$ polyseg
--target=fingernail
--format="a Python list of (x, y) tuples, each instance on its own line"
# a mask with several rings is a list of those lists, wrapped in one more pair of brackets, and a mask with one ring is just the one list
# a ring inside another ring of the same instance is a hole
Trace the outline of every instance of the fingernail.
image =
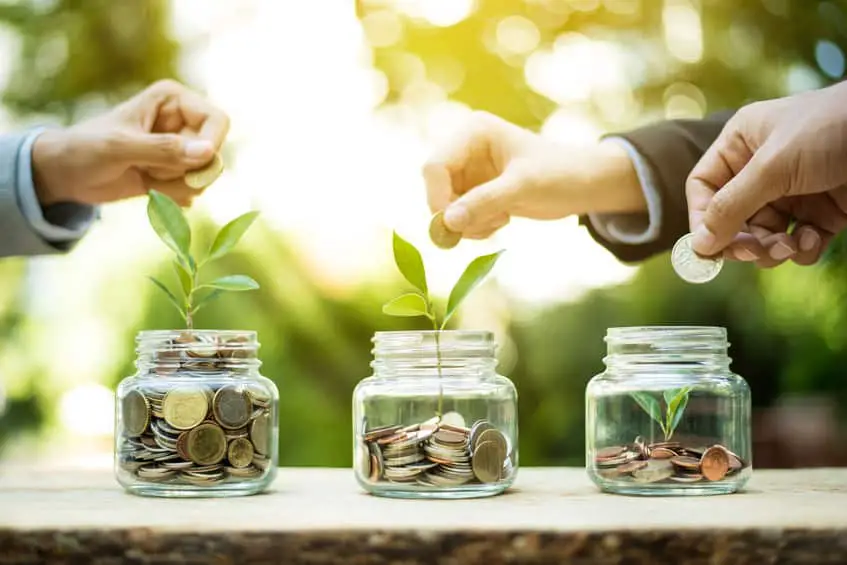
[(753, 252), (747, 248), (742, 247), (734, 251), (734, 253), (737, 259), (748, 262), (755, 261), (759, 259), (758, 255)]
[(705, 225), (700, 225), (695, 230), (693, 234), (692, 245), (695, 251), (702, 255), (711, 255), (715, 252), (714, 248), (716, 241), (715, 236), (707, 229)]
[(443, 216), (446, 227), (455, 232), (461, 232), (465, 230), (469, 224), (470, 218), (468, 211), (463, 205), (450, 205), (445, 211)]
[(201, 158), (209, 156), (213, 153), (214, 149), (212, 143), (206, 140), (191, 140), (184, 143), (184, 155), (189, 158)]
[(803, 232), (800, 238), (799, 246), (802, 251), (810, 251), (814, 249), (819, 244), (820, 238), (818, 234), (814, 230), (808, 229)]
[(770, 250), (770, 255), (773, 259), (778, 260), (783, 260), (795, 254), (794, 250), (783, 242), (777, 242)]

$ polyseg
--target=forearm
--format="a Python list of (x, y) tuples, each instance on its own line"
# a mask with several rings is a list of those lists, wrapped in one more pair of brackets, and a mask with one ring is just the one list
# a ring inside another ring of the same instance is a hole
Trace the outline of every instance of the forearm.
[(641, 261), (670, 248), (676, 240), (688, 231), (685, 183), (690, 172), (720, 132), (733, 112), (721, 112), (699, 121), (685, 120), (661, 122), (613, 137), (621, 140), (630, 150), (630, 161), (638, 172), (640, 190), (646, 201), (649, 214), (635, 213), (602, 214), (602, 209), (580, 219), (595, 239), (622, 261), (629, 262)]
[(38, 132), (28, 132), (21, 134), (0, 136), (0, 256), (53, 254), (68, 251), (85, 232), (93, 219), (93, 209), (69, 203), (43, 208), (37, 198), (33, 178), (31, 149)]

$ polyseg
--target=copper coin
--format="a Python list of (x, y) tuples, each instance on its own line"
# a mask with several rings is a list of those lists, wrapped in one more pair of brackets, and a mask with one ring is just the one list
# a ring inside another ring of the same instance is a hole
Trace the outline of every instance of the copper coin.
[(397, 442), (408, 438), (408, 434), (402, 431), (392, 435), (383, 437), (376, 440), (376, 443), (380, 445), (385, 445)]
[(365, 441), (369, 442), (377, 440), (381, 438), (388, 437), (396, 434), (396, 432), (402, 427), (398, 425), (389, 425), (387, 426), (383, 426), (366, 431), (364, 435)]
[(186, 461), (191, 460), (187, 450), (187, 447), (189, 432), (186, 431), (181, 433), (178, 437), (176, 444), (177, 452), (180, 457)]
[(634, 460), (636, 461), (631, 461), (615, 468), (615, 473), (621, 475), (626, 474), (630, 474), (641, 469), (645, 468), (648, 464), (648, 462), (643, 460)]
[(723, 479), (726, 475), (729, 469), (729, 456), (725, 448), (716, 445), (708, 448), (704, 453), (700, 461), (701, 471), (704, 477), (710, 481), (718, 481)]
[(700, 460), (696, 458), (692, 457), (682, 456), (676, 456), (671, 458), (671, 462), (677, 467), (687, 470), (699, 470), (700, 466)]
[(595, 460), (613, 459), (623, 454), (627, 449), (623, 446), (611, 446), (609, 447), (602, 448), (595, 451)]
[(653, 459), (669, 459), (677, 456), (677, 454), (672, 450), (668, 448), (664, 447), (658, 447), (650, 449), (650, 457)]

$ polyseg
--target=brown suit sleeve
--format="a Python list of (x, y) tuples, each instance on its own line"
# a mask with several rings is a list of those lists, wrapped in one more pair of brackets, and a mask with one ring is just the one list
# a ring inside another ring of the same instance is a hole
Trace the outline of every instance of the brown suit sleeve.
[(657, 240), (636, 245), (608, 241), (598, 233), (586, 216), (580, 217), (580, 223), (586, 226), (593, 238), (623, 262), (638, 262), (670, 249), (678, 238), (688, 232), (688, 212), (685, 191), (685, 182), (691, 171), (708, 148), (712, 144), (734, 112), (726, 111), (713, 114), (701, 120), (676, 120), (661, 122), (624, 133), (613, 135), (628, 141), (638, 152), (651, 171), (661, 198), (661, 228)]

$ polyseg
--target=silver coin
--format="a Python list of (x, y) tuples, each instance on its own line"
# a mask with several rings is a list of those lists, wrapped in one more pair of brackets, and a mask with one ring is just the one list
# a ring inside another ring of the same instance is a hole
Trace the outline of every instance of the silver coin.
[(692, 244), (693, 234), (689, 233), (680, 238), (673, 247), (671, 254), (671, 260), (673, 268), (680, 278), (690, 283), (700, 284), (708, 282), (714, 279), (722, 269), (724, 261), (723, 256), (713, 257), (704, 257), (697, 254), (693, 249)]

